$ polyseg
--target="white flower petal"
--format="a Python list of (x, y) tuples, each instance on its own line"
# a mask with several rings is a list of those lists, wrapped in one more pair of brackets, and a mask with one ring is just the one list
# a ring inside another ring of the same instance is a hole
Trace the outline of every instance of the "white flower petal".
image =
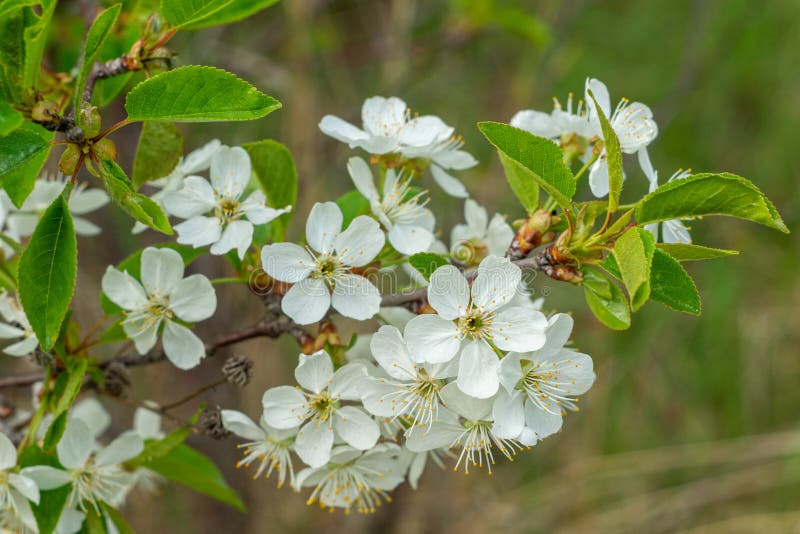
[(46, 491), (57, 488), (72, 482), (70, 475), (65, 471), (50, 466), (40, 465), (23, 468), (20, 474), (34, 481), (40, 490)]
[(141, 254), (141, 277), (142, 283), (148, 293), (164, 296), (169, 294), (175, 285), (182, 279), (184, 270), (184, 262), (180, 254), (176, 251), (167, 247), (161, 248), (148, 247)]
[(329, 390), (330, 396), (335, 399), (342, 400), (359, 400), (361, 396), (361, 386), (367, 378), (367, 370), (361, 363), (348, 363), (340, 368), (334, 373)]
[(333, 364), (330, 357), (324, 350), (320, 350), (311, 355), (299, 354), (299, 363), (294, 372), (295, 378), (300, 386), (315, 393), (319, 393), (327, 387), (332, 379), (334, 373)]
[(496, 347), (504, 351), (516, 351), (520, 352), (540, 349), (546, 342), (547, 319), (542, 313), (529, 307), (508, 306), (497, 312), (489, 329), (492, 341)]
[(25, 331), (17, 327), (4, 323), (0, 323), (0, 339), (13, 339), (21, 337), (25, 335)]
[(147, 302), (147, 297), (140, 283), (137, 281), (126, 272), (122, 272), (109, 265), (104, 275), (101, 283), (103, 291), (110, 300), (125, 310), (138, 310), (145, 306)]
[(468, 342), (461, 351), (457, 381), (459, 389), (467, 395), (480, 399), (485, 399), (493, 396), (499, 390), (499, 379), (498, 374), (499, 358), (484, 341)]
[(459, 170), (463, 170), (471, 168), (478, 164), (478, 161), (470, 154), (463, 150), (447, 150), (434, 153), (433, 161), (444, 169)]
[(322, 203), (317, 203), (313, 206), (306, 223), (306, 238), (310, 246), (319, 253), (328, 253), (332, 251), (334, 241), (341, 231), (343, 216), (340, 208), (333, 202), (326, 202)]
[(111, 417), (109, 413), (97, 399), (92, 397), (87, 397), (73, 405), (71, 416), (78, 418), (85, 422), (93, 437), (97, 438), (103, 434), (111, 425)]
[(315, 265), (312, 258), (305, 249), (293, 243), (278, 243), (265, 246), (261, 250), (262, 267), (269, 276), (283, 282), (295, 283), (308, 277), (309, 273), (313, 270)]
[(361, 410), (353, 406), (345, 406), (335, 411), (334, 427), (335, 431), (345, 442), (359, 450), (366, 450), (375, 446), (380, 435), (380, 431), (378, 425), (371, 417)]
[(551, 317), (548, 321), (546, 332), (546, 342), (536, 353), (537, 357), (543, 358), (560, 352), (569, 339), (575, 322), (569, 314), (560, 313)]
[(525, 402), (525, 426), (535, 434), (536, 439), (541, 440), (557, 432), (561, 429), (563, 422), (561, 414), (544, 411), (535, 406), (531, 401)]
[(334, 437), (333, 431), (328, 425), (328, 423), (322, 423), (312, 420), (302, 427), (298, 433), (295, 442), (295, 451), (303, 462), (313, 468), (317, 468), (323, 466), (330, 460)]
[(359, 157), (352, 157), (348, 160), (347, 167), (348, 171), (353, 182), (359, 192), (370, 201), (379, 199), (379, 195), (375, 186), (373, 174), (365, 160)]
[(373, 335), (370, 341), (370, 347), (373, 357), (390, 376), (399, 380), (408, 381), (413, 379), (417, 373), (414, 364), (411, 360), (404, 340), (399, 330), (395, 326), (384, 325)]
[(478, 274), (472, 285), (473, 306), (476, 306), (483, 310), (495, 310), (507, 304), (515, 295), (521, 279), (521, 270), (507, 258), (503, 258), (496, 256), (487, 256), (478, 267)]
[(214, 243), (210, 249), (210, 253), (214, 255), (222, 255), (233, 249), (236, 249), (239, 259), (243, 259), (245, 254), (252, 243), (254, 227), (252, 223), (247, 220), (240, 219), (228, 223), (222, 233), (219, 240)]
[(365, 130), (373, 136), (378, 136), (393, 137), (398, 136), (401, 130), (406, 125), (406, 114), (407, 106), (404, 101), (396, 97), (385, 98), (378, 96), (367, 98), (362, 106), (362, 123)]
[(381, 298), (379, 290), (367, 279), (362, 276), (351, 274), (342, 274), (336, 278), (330, 305), (344, 316), (363, 321), (372, 318), (380, 309)]
[(58, 457), (61, 464), (68, 469), (75, 469), (83, 466), (91, 454), (93, 447), (93, 438), (90, 430), (86, 424), (81, 420), (76, 418), (70, 418), (67, 425), (61, 440), (57, 446)]
[(70, 212), (75, 215), (81, 215), (89, 213), (98, 209), (108, 204), (110, 200), (108, 195), (104, 190), (95, 188), (87, 189), (77, 188), (73, 190), (68, 203)]
[(211, 159), (216, 151), (222, 146), (221, 142), (217, 139), (213, 139), (201, 147), (188, 154), (179, 164), (180, 170), (183, 174), (190, 174), (208, 169), (210, 165)]
[(338, 117), (331, 115), (326, 115), (321, 120), (318, 126), (323, 133), (339, 141), (349, 144), (350, 148), (355, 148), (360, 145), (360, 142), (366, 141), (370, 137), (368, 133), (345, 121)]
[(462, 343), (455, 324), (451, 321), (445, 319), (437, 315), (425, 314), (414, 318), (405, 327), (404, 335), (412, 361), (419, 362), (441, 363), (450, 361), (457, 353)]
[(329, 289), (322, 279), (308, 278), (295, 284), (284, 296), (281, 303), (282, 311), (294, 321), (301, 325), (312, 324), (322, 319), (330, 308), (331, 300)]
[(522, 371), (521, 362), (522, 356), (518, 353), (510, 352), (501, 359), (498, 371), (499, 380), (507, 392), (510, 393), (514, 391), (517, 385), (524, 375)]
[(217, 308), (217, 298), (212, 284), (203, 274), (195, 274), (182, 279), (173, 287), (169, 297), (169, 308), (181, 319), (188, 322), (196, 322), (204, 320), (212, 316)]
[(468, 193), (465, 187), (461, 181), (451, 175), (443, 169), (434, 163), (430, 165), (431, 174), (438, 185), (449, 195), (458, 198), (468, 198)]
[(669, 220), (662, 223), (663, 243), (675, 243), (690, 244), (692, 241), (689, 231), (680, 220), (674, 219), (676, 220)]
[(262, 191), (256, 190), (248, 196), (246, 200), (240, 205), (240, 209), (244, 212), (247, 219), (255, 225), (265, 224), (270, 222), (283, 214), (290, 212), (292, 208), (291, 206), (279, 209), (271, 208), (266, 205), (266, 199)]
[(449, 447), (460, 437), (464, 430), (461, 426), (451, 423), (435, 423), (425, 432), (414, 432), (406, 438), (406, 446), (410, 451), (419, 453), (437, 449)]
[(605, 84), (599, 80), (592, 78), (587, 78), (585, 86), (585, 98), (587, 109), (590, 116), (590, 120), (596, 121), (599, 126), (599, 120), (596, 116), (595, 105), (594, 101), (589, 94), (590, 90), (598, 104), (607, 118), (611, 118), (610, 97), (609, 92)]
[(227, 430), (245, 439), (253, 441), (257, 441), (265, 439), (265, 431), (247, 416), (240, 412), (233, 410), (222, 410), (221, 414), (223, 425)]
[(141, 437), (132, 430), (121, 435), (98, 453), (95, 460), (98, 466), (108, 466), (122, 463), (133, 458), (141, 453), (144, 448), (144, 443)]
[(494, 400), (492, 412), (494, 423), (492, 428), (492, 432), (499, 437), (505, 439), (514, 439), (518, 437), (523, 430), (525, 423), (525, 418), (523, 406), (523, 396), (521, 392), (515, 391), (510, 394), (503, 390), (500, 391)]
[(161, 320), (153, 320), (149, 317), (139, 317), (129, 317), (124, 320), (122, 324), (124, 332), (134, 343), (138, 353), (142, 355), (146, 354), (155, 344), (157, 340), (158, 328), (160, 324)]
[(341, 262), (346, 265), (360, 267), (368, 264), (373, 260), (384, 246), (385, 238), (379, 224), (372, 218), (365, 216), (357, 216), (350, 224), (347, 229), (335, 238), (333, 246)]
[(395, 224), (387, 234), (390, 243), (395, 250), (405, 255), (410, 255), (427, 251), (434, 240), (434, 236), (432, 232), (422, 226), (414, 224)]
[(144, 439), (159, 439), (164, 436), (161, 427), (161, 416), (157, 413), (149, 409), (143, 408), (137, 408), (134, 413), (133, 422), (133, 428), (136, 433)]
[(485, 208), (481, 206), (473, 199), (466, 199), (464, 206), (464, 213), (465, 221), (471, 232), (471, 236), (476, 237), (481, 237), (485, 235), (488, 225), (488, 216)]
[(213, 210), (216, 205), (216, 198), (212, 187), (207, 180), (199, 176), (189, 176), (184, 180), (182, 189), (168, 192), (163, 196), (163, 205), (168, 213), (177, 217), (184, 219), (189, 219), (203, 214)]
[(402, 145), (413, 147), (426, 147), (430, 145), (446, 141), (453, 133), (454, 129), (443, 122), (441, 118), (429, 115), (412, 118), (403, 127), (400, 133), (399, 140)]
[(231, 199), (238, 199), (244, 191), (250, 181), (251, 173), (251, 161), (246, 151), (240, 147), (228, 147), (224, 146), (215, 151), (211, 159), (210, 174), (212, 186), (219, 196)]
[(592, 166), (590, 170), (589, 179), (590, 188), (594, 197), (601, 198), (609, 194), (609, 176), (605, 148), (599, 157)]
[(17, 460), (17, 453), (16, 448), (9, 438), (4, 434), (0, 432), (0, 471), (7, 471), (16, 466)]
[(533, 134), (541, 137), (552, 138), (560, 137), (562, 133), (562, 129), (557, 121), (554, 121), (550, 114), (533, 110), (524, 110), (516, 113), (511, 119), (509, 123), (510, 125), (527, 131)]
[(490, 419), (493, 403), (492, 399), (484, 398), (476, 398), (465, 393), (458, 387), (456, 383), (451, 382), (442, 388), (440, 394), (443, 402), (448, 409), (469, 421), (475, 422)]
[(166, 321), (162, 337), (162, 342), (166, 356), (176, 367), (185, 370), (190, 369), (198, 365), (202, 359), (206, 356), (205, 346), (198, 336), (187, 328), (172, 321)]
[(495, 214), (491, 220), (487, 230), (486, 239), (489, 254), (495, 255), (501, 257), (505, 255), (514, 237), (515, 233), (511, 227), (506, 221), (505, 217), (499, 214)]
[(263, 416), (264, 421), (271, 426), (280, 429), (294, 428), (301, 424), (307, 417), (307, 403), (305, 395), (298, 388), (289, 386), (280, 386), (269, 389), (265, 392), (262, 398)]
[(73, 217), (73, 224), (75, 231), (76, 235), (87, 236), (94, 236), (99, 235), (102, 231), (100, 227), (89, 221), (83, 218), (79, 217)]
[(469, 306), (470, 292), (469, 284), (464, 276), (455, 266), (449, 265), (440, 266), (431, 276), (427, 291), (429, 304), (435, 309), (442, 318), (449, 320), (453, 320), (463, 315)]
[(219, 240), (221, 233), (221, 223), (219, 219), (215, 217), (196, 216), (174, 226), (174, 230), (178, 233), (177, 243), (190, 245), (197, 248), (209, 245)]
[(7, 355), (18, 357), (25, 356), (33, 352), (38, 345), (38, 339), (32, 334), (23, 340), (8, 346), (4, 349), (4, 353), (9, 354)]

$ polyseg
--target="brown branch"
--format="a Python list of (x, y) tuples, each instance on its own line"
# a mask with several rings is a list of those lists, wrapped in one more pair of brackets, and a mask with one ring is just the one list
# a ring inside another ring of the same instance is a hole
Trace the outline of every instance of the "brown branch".
[(124, 74), (131, 70), (124, 56), (110, 60), (103, 63), (96, 62), (93, 66), (92, 70), (88, 76), (82, 99), (84, 103), (90, 103), (91, 101), (95, 85), (98, 80), (104, 79)]

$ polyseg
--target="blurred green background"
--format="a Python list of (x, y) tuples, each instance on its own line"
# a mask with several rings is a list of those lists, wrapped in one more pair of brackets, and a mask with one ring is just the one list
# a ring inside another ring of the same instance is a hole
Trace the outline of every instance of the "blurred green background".
[[(258, 122), (185, 126), (187, 151), (215, 137), (230, 145), (271, 137), (287, 144), (295, 155), (302, 185), (292, 230), (298, 237), (311, 202), (335, 197), (352, 188), (344, 167), (349, 150), (318, 132), (317, 122), (327, 112), (358, 122), (362, 99), (376, 94), (402, 96), (416, 112), (437, 114), (455, 127), (481, 166), (461, 174), (476, 200), (515, 219), (521, 212), (504, 180), (496, 156), (475, 127), (477, 120), (507, 121), (519, 108), (551, 110), (553, 95), (564, 101), (570, 90), (581, 96), (587, 75), (606, 81), (614, 102), (623, 96), (651, 105), (661, 132), (649, 152), (663, 180), (678, 168), (730, 171), (752, 179), (775, 203), (791, 229), (800, 218), (800, 161), (795, 153), (800, 122), (800, 7), (796, 1), (689, 0), (531, 2), (504, 0), (286, 0), (242, 23), (178, 36), (171, 42), (179, 64), (210, 64), (230, 69), (284, 102), (284, 109)], [(797, 234), (786, 236), (752, 224), (713, 218), (693, 223), (694, 242), (744, 251), (738, 257), (688, 265), (704, 300), (702, 317), (681, 316), (652, 303), (635, 316), (630, 332), (608, 332), (587, 312), (580, 289), (542, 279), (535, 282), (549, 310), (575, 310), (575, 344), (594, 358), (598, 378), (594, 388), (581, 400), (582, 410), (567, 417), (563, 431), (512, 462), (500, 461), (493, 476), (480, 472), (467, 476), (429, 466), (417, 493), (404, 486), (374, 516), (332, 514), (304, 504), (304, 497), (233, 469), (239, 454), (234, 437), (222, 443), (195, 437), (192, 444), (214, 457), (251, 510), (247, 516), (178, 487), (166, 486), (160, 496), (132, 496), (124, 512), (139, 532), (676, 532), (800, 532), (800, 284), (796, 275), (800, 249)], [(128, 234), (129, 221), (108, 207), (103, 213), (110, 225), (101, 238), (81, 243), (78, 314), (85, 326), (100, 314), (95, 297), (102, 270), (154, 236), (135, 238)], [(211, 402), (258, 416), (263, 389), (290, 382), (297, 347), (284, 340), (249, 342), (235, 348), (256, 360), (255, 379), (245, 390), (218, 389), (205, 397)], [(131, 396), (169, 401), (218, 376), (219, 358), (187, 374), (164, 364), (136, 371), (138, 386)], [(199, 330), (206, 337), (258, 320), (261, 305), (244, 288), (220, 287), (220, 313)], [(444, 229), (461, 220), (462, 203), (439, 196), (432, 203)], [(627, 159), (629, 199), (645, 191), (645, 182), (632, 157)], [(124, 164), (130, 165), (137, 132), (125, 129), (117, 137)], [(225, 272), (220, 262), (207, 256), (197, 268), (212, 274)], [(120, 429), (129, 422), (129, 408), (109, 405), (120, 416)]]

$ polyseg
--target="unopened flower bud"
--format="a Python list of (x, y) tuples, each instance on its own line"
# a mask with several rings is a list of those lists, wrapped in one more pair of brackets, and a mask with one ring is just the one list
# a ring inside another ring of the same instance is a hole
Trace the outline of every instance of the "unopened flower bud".
[(31, 111), (31, 119), (37, 122), (48, 122), (53, 120), (58, 114), (58, 107), (54, 102), (47, 100), (37, 101)]
[(90, 138), (96, 136), (100, 133), (101, 123), (101, 118), (98, 110), (96, 106), (86, 106), (81, 109), (78, 115), (78, 124), (83, 130), (85, 136)]
[(222, 368), (222, 372), (228, 382), (238, 387), (245, 387), (250, 381), (252, 374), (253, 363), (250, 359), (243, 355), (235, 355), (226, 360)]
[(74, 173), (82, 154), (80, 147), (76, 144), (71, 143), (66, 145), (66, 147), (59, 161), (59, 170), (65, 175), (70, 176)]
[(207, 408), (202, 412), (197, 425), (202, 432), (210, 437), (218, 440), (225, 439), (230, 433), (224, 426), (222, 419), (221, 412), (219, 407)]
[(127, 391), (131, 384), (131, 379), (129, 371), (124, 364), (117, 362), (113, 362), (104, 370), (104, 391), (115, 397), (126, 397)]
[(115, 144), (111, 140), (105, 137), (93, 143), (92, 150), (95, 155), (102, 160), (108, 161), (112, 161), (116, 159), (116, 153), (117, 155)]

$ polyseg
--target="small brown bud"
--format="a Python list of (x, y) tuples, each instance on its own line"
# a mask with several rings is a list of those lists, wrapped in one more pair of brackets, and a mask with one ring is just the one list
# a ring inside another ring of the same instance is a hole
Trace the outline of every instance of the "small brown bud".
[(59, 170), (65, 175), (70, 176), (74, 173), (82, 154), (81, 148), (77, 145), (71, 143), (66, 145), (66, 147), (59, 161)]
[(250, 359), (243, 355), (235, 355), (227, 359), (224, 363), (222, 368), (222, 372), (228, 382), (238, 387), (245, 387), (250, 381), (252, 374), (253, 363)]
[(101, 118), (98, 110), (96, 106), (85, 106), (80, 110), (77, 121), (79, 126), (82, 128), (86, 137), (91, 138), (96, 136), (100, 133), (101, 123)]
[(31, 120), (42, 123), (51, 121), (58, 116), (58, 107), (54, 102), (47, 100), (37, 101), (31, 111)]
[(219, 440), (227, 438), (230, 433), (224, 426), (222, 420), (221, 412), (219, 407), (213, 408), (206, 408), (200, 416), (197, 426), (204, 434), (215, 439)]
[(127, 391), (131, 384), (131, 379), (129, 371), (125, 365), (119, 362), (112, 362), (104, 371), (104, 391), (115, 397), (127, 397)]

